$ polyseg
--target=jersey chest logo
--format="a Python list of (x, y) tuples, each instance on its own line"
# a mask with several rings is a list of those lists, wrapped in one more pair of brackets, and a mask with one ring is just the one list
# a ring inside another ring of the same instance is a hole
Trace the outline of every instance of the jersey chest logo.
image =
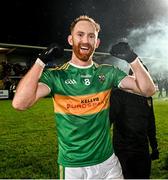
[(101, 82), (101, 83), (105, 81), (105, 75), (104, 74), (100, 74), (98, 77), (100, 82)]
[(77, 84), (77, 82), (73, 79), (66, 79), (65, 82), (65, 84)]

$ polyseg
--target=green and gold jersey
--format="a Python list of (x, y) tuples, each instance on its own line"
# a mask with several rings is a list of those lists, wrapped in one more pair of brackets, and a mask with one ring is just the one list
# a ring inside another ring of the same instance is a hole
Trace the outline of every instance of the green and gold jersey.
[(59, 152), (58, 157), (58, 163), (66, 167), (78, 167), (94, 165), (102, 162), (107, 159), (112, 155), (113, 151), (111, 137), (110, 133), (109, 118), (109, 101), (110, 95), (112, 88), (118, 86), (120, 82), (127, 74), (111, 65), (99, 65), (95, 63), (88, 67), (78, 67), (68, 62), (63, 65), (54, 69), (49, 69), (44, 71), (40, 79), (40, 82), (45, 83), (51, 90), (51, 94), (53, 98), (55, 115), (55, 120), (57, 125), (58, 139)]

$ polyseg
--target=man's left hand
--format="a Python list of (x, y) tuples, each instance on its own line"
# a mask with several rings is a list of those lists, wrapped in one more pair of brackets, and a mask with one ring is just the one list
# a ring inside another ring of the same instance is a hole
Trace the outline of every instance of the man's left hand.
[(112, 46), (111, 51), (110, 49), (110, 54), (115, 57), (119, 58), (123, 60), (125, 60), (129, 63), (133, 62), (137, 57), (138, 57), (136, 53), (135, 54), (132, 48), (131, 49), (128, 43), (124, 42), (120, 42)]

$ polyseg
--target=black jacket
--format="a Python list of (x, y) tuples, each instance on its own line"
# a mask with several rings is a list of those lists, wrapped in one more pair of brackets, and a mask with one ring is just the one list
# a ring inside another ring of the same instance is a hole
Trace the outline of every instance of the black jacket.
[(152, 97), (145, 97), (138, 95), (126, 92), (119, 89), (115, 89), (111, 94), (110, 119), (111, 125), (113, 122), (113, 140), (114, 150), (117, 151), (124, 150), (128, 150), (134, 152), (141, 152), (148, 153), (149, 151), (149, 141), (152, 149), (156, 149), (157, 147), (156, 130), (155, 122), (155, 118), (153, 110), (153, 104)]

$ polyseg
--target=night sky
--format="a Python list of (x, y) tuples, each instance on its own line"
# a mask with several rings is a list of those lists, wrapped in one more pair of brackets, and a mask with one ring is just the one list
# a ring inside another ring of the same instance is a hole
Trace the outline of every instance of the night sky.
[(107, 51), (110, 45), (115, 42), (119, 39), (126, 37), (132, 29), (141, 27), (148, 23), (152, 22), (155, 18), (161, 16), (165, 16), (165, 10), (167, 13), (168, 1), (166, 6), (165, 4), (167, 0), (98, 0), (40, 0), (42, 1), (34, 0), (13, 0), (9, 1), (5, 0), (1, 6), (1, 26), (0, 43), (11, 43), (32, 45), (43, 46), (47, 46), (50, 42), (56, 42), (61, 43), (65, 48), (69, 47), (67, 43), (67, 37), (69, 33), (69, 26), (72, 20), (78, 16), (84, 14), (88, 15), (94, 18), (100, 23), (102, 29), (100, 33), (101, 42), (100, 51)]
[[(94, 18), (101, 26), (101, 30), (99, 36), (101, 43), (99, 47), (96, 51), (103, 52), (109, 52), (112, 45), (119, 41), (124, 40), (128, 41), (131, 46), (143, 61), (144, 63), (151, 71), (156, 72), (161, 70), (167, 72), (168, 72), (168, 60), (167, 56), (168, 48), (168, 0), (39, 0), (6, 0), (1, 2), (0, 11), (1, 18), (0, 39), (0, 43), (19, 44), (33, 46), (47, 46), (51, 43), (56, 42), (60, 44), (65, 48), (71, 48), (67, 42), (67, 37), (69, 34), (69, 27), (72, 21), (77, 17), (81, 15), (87, 15)], [(110, 56), (103, 60), (106, 63), (110, 63), (115, 60)], [(122, 60), (121, 64), (117, 59), (117, 62), (120, 67), (125, 66)]]

